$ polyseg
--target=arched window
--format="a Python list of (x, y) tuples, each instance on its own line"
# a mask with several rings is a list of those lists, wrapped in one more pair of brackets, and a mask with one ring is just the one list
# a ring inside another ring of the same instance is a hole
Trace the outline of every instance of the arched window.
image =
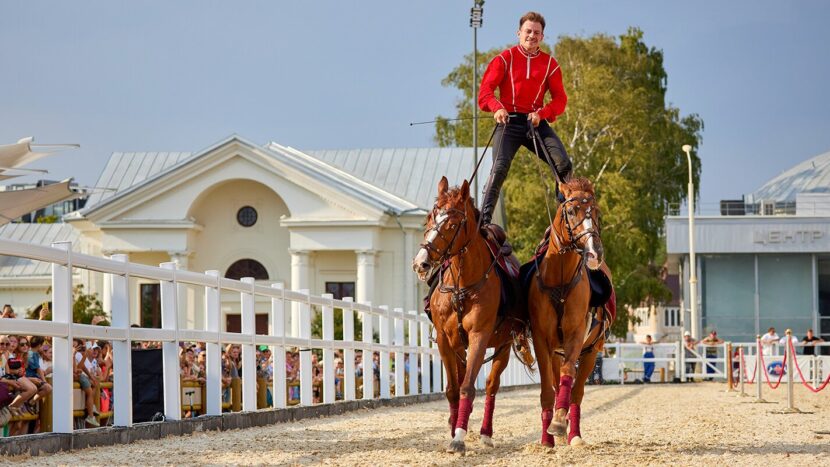
[(268, 280), (269, 278), (267, 270), (262, 264), (255, 260), (251, 259), (241, 259), (232, 264), (228, 269), (225, 275), (226, 278), (238, 280), (244, 277), (252, 277), (257, 280)]

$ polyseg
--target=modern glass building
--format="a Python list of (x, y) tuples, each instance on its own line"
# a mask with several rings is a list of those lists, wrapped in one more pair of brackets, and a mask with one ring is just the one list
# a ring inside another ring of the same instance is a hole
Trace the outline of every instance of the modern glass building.
[[(788, 327), (801, 339), (809, 327), (826, 340), (830, 340), (830, 151), (801, 163), (777, 176), (752, 193), (736, 201), (724, 201), (712, 212), (703, 207), (695, 217), (695, 247), (698, 282), (699, 325), (702, 335), (715, 328), (721, 338), (738, 342), (750, 342), (773, 325), (781, 337)], [(689, 308), (689, 255), (688, 216), (669, 214), (666, 224), (667, 245), (670, 271), (679, 271), (682, 290), (681, 315), (685, 329), (690, 330), (692, 317)]]

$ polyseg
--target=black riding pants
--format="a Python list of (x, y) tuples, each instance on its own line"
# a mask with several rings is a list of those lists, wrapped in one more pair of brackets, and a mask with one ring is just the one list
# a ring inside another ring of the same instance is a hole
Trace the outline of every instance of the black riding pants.
[[(520, 147), (524, 146), (533, 152), (534, 144), (526, 114), (513, 114), (506, 125), (498, 124), (493, 139), (493, 148), (494, 160), (491, 172), (484, 190), (484, 198), (481, 206), (482, 224), (490, 223), (500, 191), (509, 171), (512, 161)], [(542, 120), (536, 129), (541, 142), (537, 138), (538, 156), (563, 180), (567, 180), (570, 176), (572, 165), (563, 144), (546, 120)], [(553, 166), (547, 161), (543, 151), (542, 144), (552, 159)]]

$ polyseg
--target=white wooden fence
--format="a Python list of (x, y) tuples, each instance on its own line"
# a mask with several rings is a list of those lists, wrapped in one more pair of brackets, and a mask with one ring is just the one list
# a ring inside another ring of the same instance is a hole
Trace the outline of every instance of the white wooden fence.
[[(442, 392), (445, 378), (437, 348), (430, 340), (431, 323), (419, 312), (354, 302), (351, 298), (336, 301), (330, 294), (310, 295), (307, 290), (286, 290), (281, 282), (266, 286), (254, 283), (253, 278), (243, 278), (239, 281), (224, 278), (215, 270), (199, 273), (178, 270), (175, 263), (164, 263), (157, 267), (129, 263), (125, 254), (102, 258), (72, 252), (69, 243), (57, 243), (50, 247), (0, 239), (0, 255), (14, 256), (52, 263), (52, 321), (7, 319), (0, 322), (4, 334), (52, 336), (53, 345), (53, 431), (63, 433), (72, 432), (73, 338), (109, 340), (113, 345), (114, 426), (132, 426), (131, 348), (133, 341), (162, 341), (164, 413), (168, 419), (179, 420), (182, 412), (179, 355), (179, 342), (206, 342), (206, 411), (209, 416), (222, 413), (221, 360), (220, 345), (240, 343), (242, 350), (242, 411), (256, 411), (256, 377), (254, 361), (256, 345), (269, 345), (272, 349), (274, 373), (272, 392), (276, 409), (286, 407), (285, 350), (293, 348), (323, 350), (323, 403), (335, 403), (334, 349), (344, 349), (344, 400), (356, 399), (355, 350), (362, 350), (364, 366), (363, 399), (373, 399), (372, 352), (380, 355), (380, 398), (400, 397), (405, 393), (405, 354), (409, 355), (409, 394)], [(111, 326), (91, 326), (72, 322), (73, 269), (84, 269), (109, 275), (108, 285), (111, 298)], [(131, 276), (159, 281), (161, 300), (161, 329), (131, 328), (129, 290)], [(206, 330), (179, 328), (179, 295), (181, 287), (203, 287)], [(242, 333), (228, 333), (221, 330), (220, 293), (229, 291), (240, 293)], [(299, 381), (301, 386), (300, 405), (313, 404), (311, 352), (300, 353)], [(254, 303), (258, 296), (271, 300), (269, 318), (272, 335), (255, 335)], [(502, 378), (502, 386), (528, 384), (534, 382), (512, 354), (511, 361)], [(285, 328), (286, 303), (299, 307), (299, 336), (287, 335)], [(314, 306), (322, 308), (322, 340), (311, 337), (311, 314)], [(343, 340), (334, 340), (333, 312), (336, 307), (343, 310)], [(362, 342), (355, 342), (353, 312), (360, 313), (362, 320)], [(373, 316), (379, 318), (379, 343), (373, 339)], [(486, 375), (483, 370), (477, 385), (482, 388)], [(390, 364), (390, 353), (395, 357), (394, 376)], [(395, 381), (393, 395), (390, 382), (393, 376)], [(406, 326), (409, 340), (404, 340)]]

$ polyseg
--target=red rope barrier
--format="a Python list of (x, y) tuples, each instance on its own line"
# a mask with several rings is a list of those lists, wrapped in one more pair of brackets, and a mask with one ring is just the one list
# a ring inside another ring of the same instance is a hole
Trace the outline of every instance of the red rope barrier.
[(780, 385), (786, 370), (787, 356), (785, 352), (784, 358), (782, 362), (782, 371), (777, 381), (774, 386), (770, 382), (768, 374), (765, 363), (763, 357), (763, 352), (760, 353), (760, 359), (765, 380), (770, 389), (777, 389)]
[[(795, 362), (795, 366), (801, 379), (802, 384), (810, 390), (815, 393), (817, 393), (824, 389), (830, 382), (830, 375), (826, 378), (824, 382), (817, 388), (812, 387), (809, 383), (807, 383), (798, 364), (797, 359), (798, 358), (794, 358)], [(795, 355), (795, 351), (794, 346), (791, 339), (789, 343), (792, 355)]]
[(752, 374), (752, 378), (750, 379), (747, 375), (747, 365), (744, 357), (744, 353), (742, 351), (741, 353), (741, 357), (744, 374), (745, 383), (752, 384), (755, 382), (755, 378), (757, 371), (757, 361), (756, 359), (755, 366), (751, 374)]

